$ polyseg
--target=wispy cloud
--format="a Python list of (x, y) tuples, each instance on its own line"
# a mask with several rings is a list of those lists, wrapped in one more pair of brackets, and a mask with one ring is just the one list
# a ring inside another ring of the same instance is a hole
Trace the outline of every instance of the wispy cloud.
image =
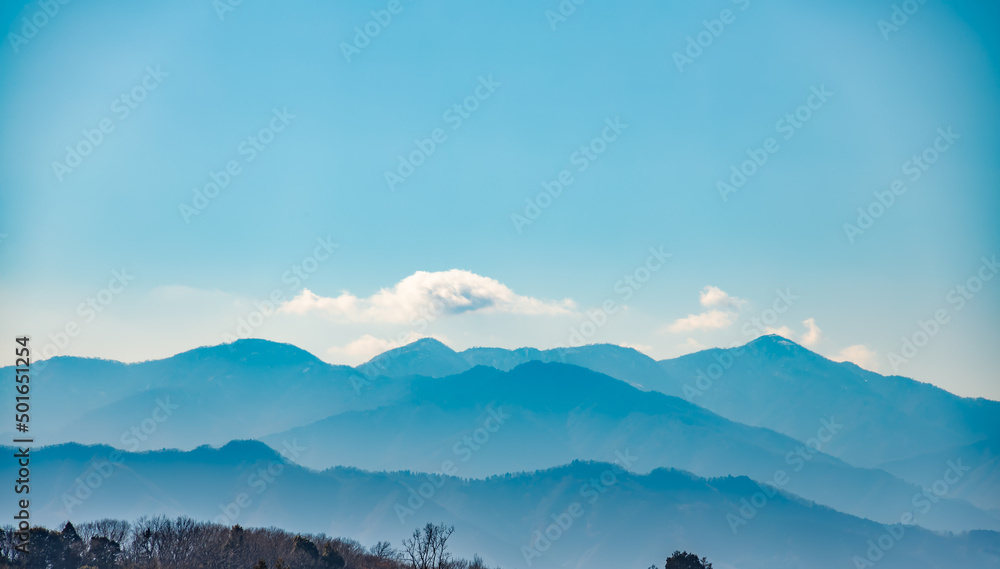
[(703, 288), (699, 295), (699, 300), (703, 307), (725, 307), (738, 310), (746, 303), (746, 300), (731, 296), (727, 293), (718, 287), (709, 285)]
[(693, 338), (687, 338), (687, 340), (682, 344), (679, 347), (685, 354), (705, 350), (707, 347)]
[(305, 289), (293, 299), (282, 304), (280, 311), (284, 313), (302, 314), (316, 312), (341, 321), (354, 322), (403, 323), (423, 318), (432, 319), (439, 316), (467, 313), (508, 313), (532, 315), (555, 315), (570, 314), (576, 306), (572, 300), (548, 301), (516, 294), (507, 286), (494, 279), (463, 270), (434, 272), (419, 271), (403, 279), (391, 287), (382, 289), (369, 297), (362, 298), (345, 291), (334, 297), (323, 297)]
[(715, 310), (711, 310), (706, 312), (698, 314), (693, 314), (675, 321), (667, 328), (672, 332), (686, 332), (698, 330), (711, 330), (728, 328), (734, 321), (735, 314), (729, 311)]
[(807, 330), (802, 336), (801, 339), (803, 345), (809, 347), (815, 346), (822, 338), (822, 331), (816, 324), (814, 318), (809, 318), (801, 322), (806, 326)]
[(835, 356), (831, 358), (835, 361), (848, 361), (871, 371), (877, 371), (879, 367), (877, 353), (873, 350), (862, 344), (858, 344), (844, 348)]
[(807, 347), (814, 347), (823, 339), (822, 331), (816, 323), (814, 318), (809, 318), (801, 322), (805, 327), (805, 332), (800, 335), (787, 326), (782, 326), (777, 328), (771, 327), (766, 327), (765, 334), (775, 334), (791, 340), (796, 341)]
[(730, 295), (718, 287), (709, 285), (703, 288), (699, 294), (699, 301), (702, 306), (712, 309), (698, 314), (692, 314), (676, 320), (667, 327), (668, 331), (677, 333), (704, 330), (715, 330), (727, 328), (732, 325), (735, 320), (739, 310), (747, 301)]
[[(412, 331), (405, 336), (395, 339), (378, 338), (370, 334), (366, 334), (342, 346), (334, 346), (327, 349), (327, 354), (336, 357), (337, 361), (351, 365), (362, 363), (377, 355), (413, 342), (425, 336)], [(440, 341), (447, 343), (446, 338), (438, 335), (432, 336)]]

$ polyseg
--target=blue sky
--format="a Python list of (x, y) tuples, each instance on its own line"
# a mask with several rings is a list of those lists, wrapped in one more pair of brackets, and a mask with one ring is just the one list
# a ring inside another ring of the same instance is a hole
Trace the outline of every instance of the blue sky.
[[(957, 301), (953, 288), (993, 269), (982, 261), (1000, 253), (998, 36), (995, 29), (999, 7), (983, 2), (928, 0), (892, 31), (893, 2), (637, 2), (625, 5), (589, 0), (558, 21), (559, 2), (449, 3), (421, 0), (350, 3), (245, 1), (219, 16), (218, 3), (200, 0), (141, 5), (98, 1), (68, 3), (47, 19), (39, 3), (7, 3), (0, 10), (7, 37), (0, 51), (0, 240), (2, 335), (31, 334), (47, 352), (134, 360), (154, 358), (239, 335), (240, 322), (260, 310), (248, 335), (294, 343), (332, 362), (356, 363), (398, 342), (430, 334), (457, 348), (482, 345), (549, 347), (568, 344), (597, 307), (614, 306), (584, 340), (632, 345), (657, 358), (748, 341), (760, 328), (746, 325), (773, 307), (780, 290), (798, 297), (767, 326), (825, 355), (931, 382), (963, 395), (998, 398), (1000, 278)], [(721, 196), (718, 185), (772, 137), (772, 151), (738, 191)], [(862, 234), (844, 230), (899, 178), (907, 187)], [(946, 321), (905, 362), (890, 360), (920, 328), (942, 310)], [(387, 184), (386, 173), (437, 136), (434, 148), (402, 183)], [(345, 48), (363, 28), (390, 6), (398, 13), (347, 60)], [(71, 172), (64, 169), (68, 151), (104, 125), (101, 141)], [(640, 286), (615, 284), (648, 264), (652, 248), (671, 254)], [(216, 197), (196, 203), (195, 192), (229, 167), (236, 173)], [(554, 197), (537, 198), (565, 169), (573, 179)], [(913, 181), (913, 155), (935, 157)], [(442, 313), (421, 323), (420, 309), (437, 301)], [(678, 59), (700, 35), (705, 46)], [(260, 301), (274, 296), (274, 314)]]

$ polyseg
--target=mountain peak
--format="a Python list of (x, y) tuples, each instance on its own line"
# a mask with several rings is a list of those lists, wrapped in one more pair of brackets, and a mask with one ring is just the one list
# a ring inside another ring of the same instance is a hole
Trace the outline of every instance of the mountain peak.
[(262, 339), (251, 338), (249, 339), (240, 339), (230, 343), (213, 346), (205, 346), (181, 353), (177, 357), (188, 358), (198, 360), (219, 358), (240, 361), (260, 365), (278, 365), (316, 363), (321, 361), (312, 354), (291, 344), (275, 342)]
[(765, 334), (749, 342), (743, 347), (752, 347), (772, 353), (780, 352), (810, 351), (795, 342), (777, 334)]
[(453, 351), (452, 349), (442, 342), (432, 337), (425, 337), (414, 341), (400, 348), (423, 349), (431, 349)]
[(364, 373), (393, 376), (400, 375), (422, 375), (434, 377), (459, 373), (469, 368), (468, 364), (452, 349), (440, 341), (426, 336), (408, 344), (379, 354), (357, 368)]
[(450, 356), (454, 355), (457, 353), (441, 341), (431, 337), (424, 337), (402, 346), (384, 352), (372, 358), (369, 363), (388, 357), (397, 357), (404, 354), (427, 353)]

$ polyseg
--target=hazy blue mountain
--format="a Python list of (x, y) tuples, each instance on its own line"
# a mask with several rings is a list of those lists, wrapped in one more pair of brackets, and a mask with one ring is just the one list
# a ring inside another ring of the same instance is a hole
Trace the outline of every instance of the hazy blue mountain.
[(736, 421), (770, 428), (802, 440), (814, 433), (815, 417), (833, 414), (846, 428), (832, 443), (827, 451), (854, 464), (868, 466), (970, 443), (1000, 434), (1000, 403), (983, 399), (962, 398), (932, 385), (897, 376), (885, 376), (864, 370), (853, 364), (833, 362), (779, 336), (763, 336), (739, 348), (708, 350), (659, 363), (667, 373), (663, 382), (649, 386), (665, 392), (684, 393), (684, 386), (697, 388), (699, 375), (704, 374), (712, 383), (696, 395), (686, 394), (693, 402)]
[[(597, 569), (658, 565), (674, 549), (689, 549), (709, 556), (718, 569), (790, 569), (794, 568), (839, 569), (854, 566), (855, 560), (881, 556), (874, 563), (883, 569), (988, 568), (1000, 563), (1000, 533), (980, 531), (959, 535), (936, 534), (915, 526), (893, 527), (894, 539), (886, 527), (778, 493), (750, 512), (743, 502), (762, 490), (747, 478), (702, 479), (680, 471), (658, 469), (646, 475), (631, 474), (606, 463), (575, 463), (539, 472), (473, 480), (406, 473), (373, 473), (341, 467), (318, 473), (290, 463), (258, 442), (233, 442), (220, 449), (200, 448), (189, 452), (161, 451), (116, 456), (116, 465), (107, 467), (106, 458), (114, 449), (102, 446), (63, 445), (34, 451), (33, 520), (49, 525), (108, 517), (129, 518), (155, 514), (182, 515), (246, 526), (278, 526), (289, 530), (350, 537), (369, 545), (382, 538), (397, 544), (417, 526), (427, 522), (445, 522), (457, 526), (451, 542), (459, 555), (481, 552), (489, 563), (500, 563), (507, 569), (527, 567), (524, 548), (544, 549), (529, 567)], [(12, 479), (11, 461), (2, 462), (0, 476)], [(535, 532), (547, 531), (556, 539), (539, 543)], [(884, 553), (873, 548), (880, 538), (889, 546)], [(421, 490), (428, 498), (413, 498)]]
[[(455, 352), (435, 340), (425, 339), (378, 356), (358, 369), (368, 369), (378, 361), (380, 373), (397, 378), (413, 374), (442, 377), (482, 364), (506, 371), (528, 361), (563, 362), (581, 366), (645, 388), (684, 398), (735, 421), (769, 428), (803, 441), (814, 435), (818, 418), (833, 416), (846, 427), (824, 451), (860, 466), (870, 466), (938, 450), (969, 444), (1000, 433), (1000, 402), (959, 397), (934, 386), (898, 376), (886, 376), (866, 371), (851, 363), (834, 362), (780, 336), (767, 335), (738, 348), (707, 350), (659, 363), (633, 349), (603, 344), (553, 350), (478, 348)], [(419, 368), (409, 368), (410, 361), (420, 361)]]
[(358, 367), (358, 371), (375, 376), (402, 377), (413, 375), (437, 377), (459, 373), (472, 367), (452, 349), (434, 338), (423, 338), (401, 347), (383, 353)]
[[(573, 365), (530, 361), (506, 372), (482, 366), (451, 377), (414, 379), (406, 397), (376, 409), (344, 413), (261, 439), (278, 449), (291, 440), (306, 448), (295, 461), (319, 469), (345, 464), (369, 470), (408, 470), (450, 473), (465, 477), (479, 477), (547, 468), (577, 460), (608, 460), (627, 450), (638, 458), (632, 469), (646, 472), (659, 467), (681, 468), (702, 476), (746, 475), (760, 481), (772, 481), (779, 470), (788, 474), (787, 490), (841, 511), (888, 523), (897, 521), (901, 512), (911, 509), (920, 489), (880, 470), (859, 469), (826, 454), (811, 452), (800, 442), (770, 430), (736, 423), (679, 398), (639, 390), (613, 378)], [(989, 513), (945, 496), (918, 521), (927, 528), (952, 530), (1000, 528), (1000, 513)], [(812, 434), (826, 436), (823, 417), (817, 417)]]
[[(703, 476), (746, 475), (766, 482), (780, 469), (793, 474), (787, 488), (810, 499), (853, 514), (891, 522), (912, 502), (916, 489), (881, 471), (856, 469), (826, 455), (924, 456), (923, 463), (944, 458), (935, 452), (962, 448), (985, 437), (1000, 415), (991, 415), (995, 401), (963, 399), (909, 379), (871, 374), (849, 364), (836, 364), (779, 337), (762, 337), (740, 351), (711, 350), (659, 364), (636, 351), (611, 345), (557, 350), (506, 350), (477, 348), (458, 353), (433, 340), (424, 340), (385, 354), (378, 369), (329, 365), (293, 346), (258, 340), (196, 349), (162, 360), (131, 364), (76, 358), (55, 358), (33, 376), (33, 434), (40, 443), (62, 442), (109, 443), (124, 449), (188, 448), (254, 436), (278, 446), (290, 436), (311, 443), (300, 459), (313, 466), (359, 466), (374, 470), (406, 468), (436, 471), (450, 458), (461, 476), (479, 476), (551, 467), (578, 459), (605, 460), (625, 447), (642, 451), (641, 471), (663, 466), (682, 468)], [(954, 486), (919, 523), (938, 529), (996, 528), (998, 514), (984, 512), (955, 497), (967, 498), (986, 509), (995, 509), (996, 482), (991, 455), (972, 453), (986, 462), (969, 464), (975, 475)], [(695, 400), (735, 420), (772, 428), (803, 442), (816, 435), (825, 419), (844, 426), (808, 463), (788, 454), (801, 444), (766, 429), (754, 429), (729, 421), (682, 400), (631, 388), (628, 384), (566, 364), (543, 364), (537, 359), (572, 362), (647, 388), (681, 392), (686, 377), (725, 361), (726, 370)], [(489, 403), (517, 415), (480, 449), (475, 440), (455, 447), (484, 424)], [(934, 484), (904, 461), (890, 463), (894, 474), (917, 484)], [(404, 372), (410, 368), (432, 375), (451, 369), (467, 369), (465, 373), (436, 381)], [(468, 369), (474, 363), (511, 371), (507, 374), (485, 367)], [(4, 399), (0, 407), (10, 412), (11, 399)], [(935, 469), (948, 469), (946, 458)]]
[(359, 371), (392, 377), (419, 375), (430, 377), (442, 377), (462, 372), (481, 364), (508, 372), (518, 365), (532, 361), (567, 363), (587, 368), (632, 383), (642, 385), (645, 381), (663, 377), (663, 371), (655, 360), (634, 349), (607, 344), (597, 344), (580, 347), (542, 350), (531, 348), (523, 348), (512, 350), (497, 348), (471, 348), (457, 353), (441, 342), (431, 338), (424, 338), (402, 347), (388, 351), (357, 367)]
[[(314, 421), (343, 410), (371, 408), (398, 396), (402, 383), (364, 376), (351, 367), (330, 365), (294, 346), (259, 340), (241, 340), (232, 344), (194, 349), (166, 359), (132, 364), (71, 357), (54, 358), (32, 371), (32, 433), (40, 444), (64, 442), (109, 443), (125, 449), (176, 448), (189, 449), (204, 444), (221, 444), (234, 439), (259, 436)], [(10, 416), (14, 398), (2, 398), (0, 410)]]
[(891, 462), (881, 465), (882, 469), (897, 476), (929, 488), (945, 478), (946, 467), (941, 466), (960, 461), (971, 468), (969, 473), (950, 488), (949, 495), (969, 502), (985, 509), (1000, 510), (1000, 442), (1000, 438), (993, 438), (974, 443)]

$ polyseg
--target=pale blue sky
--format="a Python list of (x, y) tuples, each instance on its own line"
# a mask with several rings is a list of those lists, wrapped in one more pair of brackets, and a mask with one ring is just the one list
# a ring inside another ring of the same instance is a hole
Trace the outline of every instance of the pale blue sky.
[[(70, 2), (23, 43), (8, 36), (0, 52), (0, 245), (1, 334), (32, 333), (40, 347), (69, 322), (81, 329), (58, 353), (142, 360), (220, 341), (274, 289), (289, 300), (305, 287), (322, 299), (350, 292), (361, 304), (332, 309), (321, 302), (265, 319), (251, 335), (295, 343), (330, 361), (354, 363), (401, 338), (432, 334), (459, 348), (475, 345), (563, 346), (589, 310), (609, 300), (627, 306), (587, 339), (633, 345), (658, 358), (749, 340), (742, 325), (771, 305), (779, 287), (800, 296), (771, 328), (787, 327), (801, 343), (809, 317), (822, 332), (809, 346), (829, 357), (853, 356), (879, 372), (893, 372), (888, 356), (941, 308), (951, 320), (897, 372), (964, 394), (998, 398), (1000, 279), (989, 280), (960, 311), (945, 296), (979, 270), (981, 257), (1000, 253), (1000, 170), (999, 8), (991, 2), (929, 0), (886, 40), (877, 22), (891, 18), (893, 2), (584, 2), (553, 30), (545, 14), (559, 3), (403, 1), (389, 24), (347, 63), (340, 47), (390, 2), (341, 3), (246, 0), (220, 20), (210, 0), (155, 3)], [(417, 272), (473, 272), (441, 274), (435, 283), (477, 283), (476, 274), (499, 282), (478, 301), (489, 308), (439, 317), (423, 330), (372, 309), (422, 301), (405, 287), (380, 299), (363, 300)], [(902, 173), (905, 162), (935, 142), (938, 128), (950, 128), (961, 137), (867, 231), (850, 243), (842, 227)], [(780, 147), (738, 192), (723, 201), (715, 185), (770, 136)], [(572, 170), (574, 181), (530, 224), (517, 231), (511, 217), (564, 169)], [(188, 224), (177, 208), (234, 159), (241, 173)], [(448, 138), (392, 192), (384, 175), (438, 127)], [(62, 182), (51, 166), (104, 119), (115, 128)], [(672, 57), (727, 8), (732, 21), (681, 73)], [(614, 286), (661, 245), (671, 259), (627, 300)], [(778, 120), (807, 102), (814, 86), (833, 93), (788, 141), (776, 129)], [(98, 293), (122, 266), (135, 278), (91, 322), (78, 305)], [(616, 118), (627, 126), (583, 172), (572, 155)], [(315, 252), (317, 238), (328, 237), (341, 246), (302, 284), (281, 276)], [(240, 142), (270, 124), (275, 108), (294, 117), (250, 163)], [(41, 8), (35, 3), (7, 3), (0, 10), (5, 31), (16, 35)], [(491, 77), (494, 85), (457, 128), (446, 112)], [(155, 88), (124, 117), (117, 99), (144, 81)], [(700, 304), (699, 291), (716, 286), (738, 301)], [(712, 311), (696, 326), (685, 328), (677, 320)]]

